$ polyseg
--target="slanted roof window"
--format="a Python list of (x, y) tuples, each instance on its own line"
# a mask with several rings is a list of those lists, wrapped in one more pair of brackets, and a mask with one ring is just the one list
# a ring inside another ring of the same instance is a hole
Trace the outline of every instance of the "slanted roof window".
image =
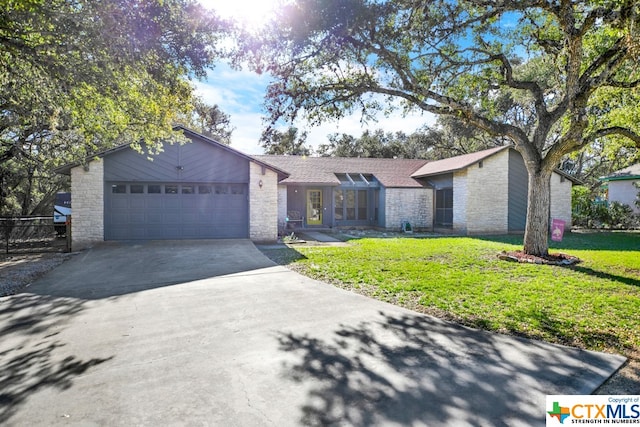
[(335, 175), (339, 180), (342, 186), (370, 187), (374, 187), (375, 188), (379, 187), (379, 183), (372, 174), (352, 173), (336, 173)]

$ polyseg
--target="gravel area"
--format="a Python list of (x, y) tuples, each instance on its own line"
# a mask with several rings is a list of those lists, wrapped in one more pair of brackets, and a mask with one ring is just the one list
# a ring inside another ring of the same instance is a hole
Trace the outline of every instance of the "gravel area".
[(73, 254), (65, 253), (42, 253), (38, 254), (18, 254), (0, 255), (0, 297), (15, 294), (19, 292), (36, 280), (69, 258)]

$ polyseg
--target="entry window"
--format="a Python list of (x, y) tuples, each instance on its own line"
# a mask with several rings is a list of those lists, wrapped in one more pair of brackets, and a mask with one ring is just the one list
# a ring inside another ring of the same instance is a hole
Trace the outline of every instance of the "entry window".
[(112, 193), (115, 194), (124, 194), (127, 192), (127, 188), (126, 184), (115, 184), (117, 185), (112, 185)]
[(131, 184), (130, 187), (130, 193), (133, 194), (143, 194), (144, 192), (144, 185), (140, 184)]
[(183, 185), (182, 188), (182, 194), (194, 194), (194, 186), (190, 185)]
[(204, 185), (200, 185), (199, 187), (198, 185), (198, 190), (199, 194), (211, 194), (212, 192), (212, 187), (210, 186)]
[(436, 190), (436, 209), (435, 222), (437, 226), (448, 227), (453, 227), (453, 189), (451, 188), (446, 189)]
[(165, 194), (178, 194), (178, 185), (165, 185)]
[(148, 194), (161, 194), (161, 185), (157, 184), (149, 184), (148, 187)]

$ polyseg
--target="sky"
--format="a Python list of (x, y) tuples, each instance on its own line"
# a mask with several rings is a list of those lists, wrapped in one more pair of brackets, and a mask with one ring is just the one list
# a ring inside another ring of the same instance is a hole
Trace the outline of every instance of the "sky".
[[(215, 68), (209, 72), (206, 80), (193, 82), (197, 92), (208, 104), (216, 104), (226, 113), (230, 115), (231, 123), (234, 128), (231, 146), (247, 154), (263, 154), (263, 148), (258, 144), (263, 127), (263, 111), (264, 97), (270, 76), (255, 74), (247, 70), (238, 71), (221, 62)], [(432, 116), (415, 113), (405, 117), (399, 112), (386, 117), (380, 115), (377, 122), (370, 122), (361, 125), (359, 113), (336, 122), (328, 122), (316, 127), (310, 127), (304, 122), (294, 123), (298, 128), (308, 132), (307, 143), (314, 147), (327, 142), (327, 135), (335, 133), (344, 133), (359, 136), (367, 129), (373, 130), (381, 128), (387, 132), (403, 131), (408, 134), (413, 132), (425, 124), (432, 124), (436, 121)], [(253, 26), (257, 26), (266, 21), (276, 0), (199, 0), (205, 7), (213, 9), (224, 18), (233, 18)]]

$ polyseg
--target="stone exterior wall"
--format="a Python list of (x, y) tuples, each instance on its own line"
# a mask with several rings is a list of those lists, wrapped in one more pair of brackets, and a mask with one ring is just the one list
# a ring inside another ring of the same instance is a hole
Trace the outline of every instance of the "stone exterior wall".
[(88, 171), (84, 166), (78, 166), (71, 169), (72, 224), (72, 247), (73, 251), (84, 249), (104, 240), (104, 164), (101, 158), (87, 164)]
[[(481, 168), (477, 163), (466, 169), (466, 189), (467, 193), (466, 214), (467, 234), (506, 234), (508, 230), (508, 184), (509, 150), (504, 150), (483, 160)], [(456, 189), (454, 184), (454, 209), (456, 209), (455, 202), (455, 195)]]
[(408, 221), (414, 229), (431, 230), (433, 225), (433, 190), (425, 188), (385, 188), (385, 228), (392, 230), (400, 230), (403, 221)]
[(274, 242), (277, 240), (279, 211), (278, 206), (279, 191), (277, 173), (254, 162), (250, 162), (249, 195), (249, 238), (255, 242)]
[(457, 233), (466, 234), (467, 230), (467, 200), (468, 196), (467, 185), (467, 171), (465, 170), (454, 173), (453, 180), (453, 230)]
[(288, 191), (286, 185), (278, 185), (278, 197), (277, 201), (278, 205), (278, 223), (280, 226), (284, 226), (287, 216), (287, 201), (288, 203), (287, 195)]
[(560, 219), (565, 221), (565, 229), (570, 229), (572, 222), (572, 209), (571, 205), (572, 197), (572, 182), (569, 180), (554, 172), (551, 177), (550, 184), (550, 219)]

